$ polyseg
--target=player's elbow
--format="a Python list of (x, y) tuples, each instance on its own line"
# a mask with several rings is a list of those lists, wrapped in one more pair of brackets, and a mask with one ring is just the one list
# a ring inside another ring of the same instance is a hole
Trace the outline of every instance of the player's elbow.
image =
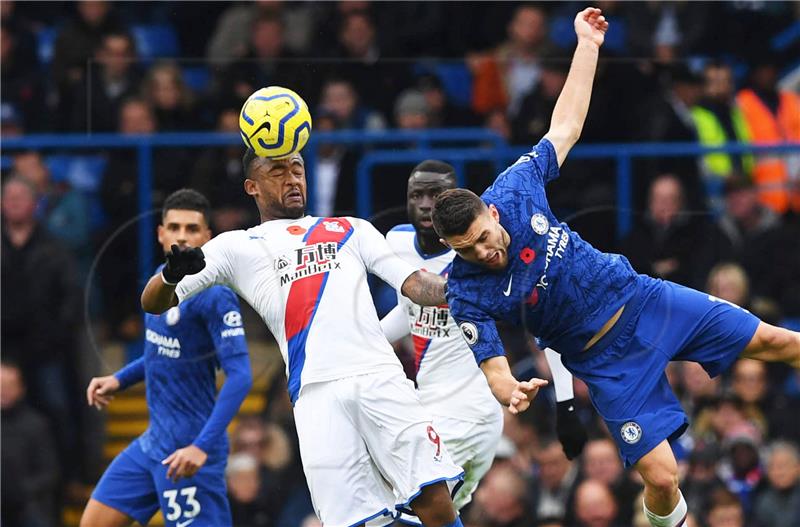
[(580, 137), (582, 130), (582, 123), (575, 121), (564, 121), (566, 122), (559, 123), (551, 127), (546, 136), (550, 138), (553, 143), (557, 142), (567, 148), (570, 148), (576, 144)]

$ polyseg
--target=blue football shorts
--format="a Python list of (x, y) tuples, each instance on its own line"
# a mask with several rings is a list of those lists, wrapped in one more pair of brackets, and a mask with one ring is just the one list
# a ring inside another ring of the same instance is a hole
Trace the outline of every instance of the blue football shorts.
[(565, 366), (588, 385), (593, 404), (605, 422), (611, 435), (617, 444), (626, 467), (630, 467), (664, 440), (676, 440), (688, 426), (688, 419), (667, 380), (665, 370), (670, 360), (699, 362), (712, 378), (728, 369), (751, 340), (760, 322), (758, 318), (746, 310), (712, 296), (674, 283), (639, 275), (637, 293), (626, 305), (621, 316), (612, 329), (588, 350), (576, 356), (562, 356)]

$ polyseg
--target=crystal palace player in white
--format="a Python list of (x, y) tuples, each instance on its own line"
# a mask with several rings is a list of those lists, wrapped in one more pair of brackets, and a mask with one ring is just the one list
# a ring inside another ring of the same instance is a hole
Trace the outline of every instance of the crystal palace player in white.
[[(454, 498), (455, 508), (460, 509), (469, 502), (480, 480), (491, 466), (503, 426), (501, 407), (492, 394), (486, 380), (460, 330), (450, 315), (448, 305), (420, 307), (398, 292), (398, 305), (381, 320), (381, 326), (390, 343), (410, 334), (414, 347), (414, 367), (419, 395), (423, 404), (433, 415), (436, 430), (440, 433), (454, 461), (465, 469), (464, 483)], [(396, 255), (416, 267), (445, 276), (456, 253), (441, 244), (432, 224), (431, 215), (435, 198), (443, 191), (457, 186), (454, 167), (441, 161), (427, 160), (416, 166), (409, 177), (407, 191), (407, 214), (411, 224), (398, 225), (387, 233), (386, 240)], [(565, 451), (570, 458), (577, 456), (586, 440), (585, 433), (573, 410), (572, 376), (563, 366), (557, 353), (547, 350), (546, 356), (554, 377), (558, 407), (558, 429)], [(408, 523), (419, 523), (416, 519), (404, 513), (402, 520)]]
[(179, 283), (166, 283), (161, 274), (151, 278), (142, 295), (143, 309), (158, 314), (214, 284), (227, 284), (255, 308), (275, 336), (287, 367), (288, 385), (294, 410), (302, 460), (315, 509), (326, 527), (391, 524), (396, 507), (410, 507), (427, 527), (461, 526), (449, 496), (464, 472), (452, 463), (445, 447), (383, 333), (367, 287), (367, 271), (376, 274), (420, 305), (444, 304), (444, 278), (419, 270), (395, 256), (382, 236), (368, 221), (354, 218), (322, 218), (305, 216), (306, 186), (304, 161), (298, 153), (283, 159), (258, 158), (250, 150), (245, 156), (245, 191), (255, 199), (263, 223), (251, 229), (222, 233), (199, 249), (174, 251), (166, 257), (170, 276), (183, 276)]

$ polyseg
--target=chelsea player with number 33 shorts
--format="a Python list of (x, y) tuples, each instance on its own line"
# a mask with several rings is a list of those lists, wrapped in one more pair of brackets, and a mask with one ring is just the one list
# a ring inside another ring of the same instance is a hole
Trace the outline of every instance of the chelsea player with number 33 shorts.
[(574, 19), (578, 42), (568, 77), (555, 107), (548, 133), (533, 149), (504, 171), (480, 197), (463, 188), (441, 192), (434, 205), (433, 220), (437, 234), (457, 253), (448, 282), (449, 309), (480, 364), (495, 395), (515, 413), (526, 409), (538, 386), (531, 382), (518, 382), (512, 376), (493, 320), (526, 326), (543, 344), (559, 351), (565, 367), (588, 384), (592, 400), (618, 446), (625, 465), (635, 467), (644, 480), (644, 513), (653, 527), (678, 527), (684, 524), (688, 507), (678, 488), (677, 464), (669, 443), (685, 430), (689, 423), (663, 372), (671, 359), (699, 362), (712, 377), (726, 370), (739, 356), (768, 361), (782, 361), (800, 368), (800, 334), (766, 324), (742, 308), (688, 288), (635, 273), (624, 256), (601, 253), (555, 218), (546, 199), (545, 185), (559, 176), (559, 168), (578, 138), (587, 113), (598, 56), (608, 25), (599, 9), (587, 8)]
[[(145, 526), (160, 507), (168, 527), (218, 527), (232, 525), (224, 476), (228, 452), (226, 429), (251, 387), (251, 369), (238, 300), (231, 290), (222, 286), (216, 286), (160, 315), (147, 314), (145, 320), (145, 348), (144, 355), (113, 375), (92, 379), (87, 391), (88, 403), (101, 409), (110, 402), (112, 393), (146, 380), (146, 394), (150, 420), (148, 429), (115, 458), (100, 480), (84, 512), (80, 526), (85, 527), (120, 527), (129, 525), (134, 520)], [(196, 191), (183, 188), (166, 199), (158, 232), (159, 241), (166, 252), (177, 247), (198, 247), (211, 238), (208, 220), (210, 207), (206, 198)], [(226, 373), (226, 380), (218, 395), (216, 389), (216, 370), (219, 366)]]

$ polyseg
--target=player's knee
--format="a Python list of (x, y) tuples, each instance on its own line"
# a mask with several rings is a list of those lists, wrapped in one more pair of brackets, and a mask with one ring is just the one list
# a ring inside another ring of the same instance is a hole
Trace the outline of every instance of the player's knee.
[(678, 493), (679, 483), (677, 469), (674, 472), (663, 466), (662, 470), (654, 470), (650, 473), (646, 474), (642, 474), (646, 486), (651, 493), (657, 495), (661, 498), (668, 498)]

